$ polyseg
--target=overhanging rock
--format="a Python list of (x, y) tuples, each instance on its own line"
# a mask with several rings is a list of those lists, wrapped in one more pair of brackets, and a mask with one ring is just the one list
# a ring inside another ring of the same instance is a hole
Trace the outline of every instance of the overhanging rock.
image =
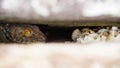
[[(85, 22), (89, 23), (90, 22), (95, 22), (87, 25), (102, 25), (106, 25), (106, 22), (113, 22), (111, 23), (107, 23), (107, 25), (119, 25), (119, 23), (116, 23), (120, 21), (120, 2), (119, 0), (0, 0), (0, 20), (3, 21), (15, 22), (22, 23), (20, 22), (29, 23), (34, 24), (32, 23), (39, 24), (46, 24), (50, 25), (65, 26), (82, 26), (86, 23)], [(102, 24), (99, 22), (103, 22)]]

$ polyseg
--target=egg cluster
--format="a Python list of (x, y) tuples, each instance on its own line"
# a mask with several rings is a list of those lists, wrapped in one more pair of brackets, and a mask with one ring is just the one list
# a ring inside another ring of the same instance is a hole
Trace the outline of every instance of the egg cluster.
[(72, 34), (72, 40), (80, 43), (85, 43), (98, 42), (120, 42), (120, 29), (118, 27), (114, 26), (110, 27), (102, 28), (99, 28), (101, 29), (97, 28), (94, 30), (93, 28), (93, 30), (89, 28), (77, 29), (74, 30)]

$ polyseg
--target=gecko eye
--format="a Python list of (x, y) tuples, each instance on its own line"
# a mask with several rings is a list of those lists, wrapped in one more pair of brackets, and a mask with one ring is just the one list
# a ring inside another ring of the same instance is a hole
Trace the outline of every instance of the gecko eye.
[(31, 35), (31, 30), (29, 29), (24, 29), (24, 34), (26, 37), (30, 37)]

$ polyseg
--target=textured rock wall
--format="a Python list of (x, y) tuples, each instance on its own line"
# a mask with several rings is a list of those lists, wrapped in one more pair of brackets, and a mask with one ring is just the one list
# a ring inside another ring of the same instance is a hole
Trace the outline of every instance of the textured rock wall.
[(45, 44), (39, 43), (35, 44), (0, 44), (0, 68), (120, 68), (120, 48), (119, 43), (102, 43), (86, 44), (80, 45), (82, 44), (74, 43), (47, 43)]
[[(119, 21), (120, 13), (120, 0), (14, 0), (0, 0), (0, 20), (18, 21), (25, 21), (29, 22), (33, 21), (34, 22), (41, 23), (41, 21), (90, 21), (88, 20), (97, 21), (103, 20), (108, 21)], [(43, 22), (42, 24), (44, 24)], [(48, 22), (47, 24), (49, 24)]]

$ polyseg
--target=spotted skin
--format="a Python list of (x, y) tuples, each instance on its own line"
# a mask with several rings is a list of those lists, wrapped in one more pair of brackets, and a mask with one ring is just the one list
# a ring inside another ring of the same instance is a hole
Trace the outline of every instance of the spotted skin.
[[(12, 42), (19, 43), (23, 43), (38, 42), (45, 42), (46, 41), (46, 37), (39, 29), (36, 25), (32, 25), (22, 24), (17, 25), (19, 24), (4, 24), (0, 26), (2, 29), (1, 29), (3, 33), (4, 34), (6, 39), (8, 40), (6, 41)], [(3, 41), (5, 40), (3, 39), (2, 39)]]

